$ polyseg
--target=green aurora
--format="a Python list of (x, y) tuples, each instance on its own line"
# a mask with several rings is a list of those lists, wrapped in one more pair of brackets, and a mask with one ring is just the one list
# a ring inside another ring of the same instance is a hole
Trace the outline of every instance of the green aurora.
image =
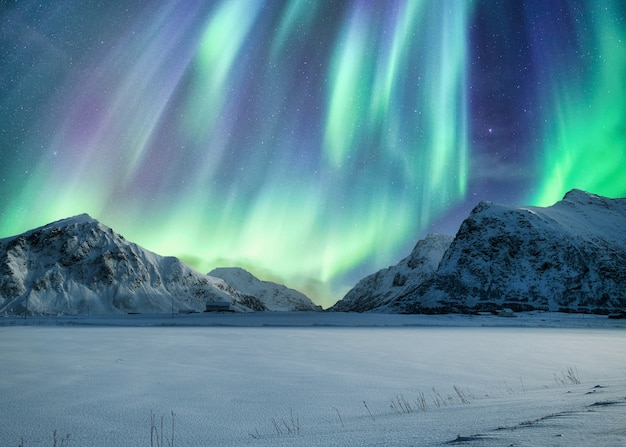
[(33, 1), (16, 2), (0, 11), (2, 58), (0, 62), (0, 238), (85, 212), (135, 242), (160, 254), (180, 257), (203, 273), (220, 266), (240, 266), (259, 276), (300, 290), (325, 307), (331, 305), (363, 276), (401, 260), (428, 231), (452, 233), (480, 199), (530, 205), (551, 205), (574, 187), (610, 197), (626, 196), (626, 3), (619, 1), (533, 1), (401, 0), (385, 2), (288, 0), (269, 2), (255, 0), (107, 2), (64, 0), (43, 5)]

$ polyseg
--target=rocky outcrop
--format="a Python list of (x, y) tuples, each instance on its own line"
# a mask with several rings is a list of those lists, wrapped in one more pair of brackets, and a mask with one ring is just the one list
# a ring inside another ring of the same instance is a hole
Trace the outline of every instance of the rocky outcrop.
[(419, 242), (410, 256), (396, 265), (380, 271), (363, 279), (341, 300), (330, 309), (337, 311), (369, 311), (399, 313), (468, 313), (509, 308), (515, 311), (540, 310), (592, 313), (609, 313), (626, 309), (626, 199), (611, 199), (572, 189), (561, 201), (550, 207), (518, 207), (486, 202), (479, 203), (460, 227), (454, 239), (431, 235)]
[(232, 302), (233, 307), (240, 310), (265, 310), (265, 306), (254, 297), (239, 292), (221, 280), (202, 275), (175, 257), (162, 257), (126, 240), (111, 229), (85, 214), (59, 221), (17, 236), (0, 240), (0, 314), (102, 314), (136, 312), (168, 312), (182, 310), (204, 310), (207, 301)]
[(391, 306), (393, 312), (423, 313), (473, 312), (507, 307), (517, 311), (538, 309), (570, 312), (605, 313), (626, 309), (626, 199), (609, 199), (574, 189), (566, 195), (563, 200), (550, 207), (515, 207), (482, 201), (463, 223), (433, 276), (414, 290), (403, 295), (393, 302)]
[(347, 293), (345, 297), (328, 310), (334, 311), (353, 312), (364, 312), (374, 310), (381, 311), (389, 304), (400, 297), (411, 293), (434, 274), (443, 255), (453, 240), (451, 236), (436, 234), (429, 234), (425, 239), (418, 242), (409, 256), (403, 259), (397, 264), (381, 270), (359, 281), (356, 286)]

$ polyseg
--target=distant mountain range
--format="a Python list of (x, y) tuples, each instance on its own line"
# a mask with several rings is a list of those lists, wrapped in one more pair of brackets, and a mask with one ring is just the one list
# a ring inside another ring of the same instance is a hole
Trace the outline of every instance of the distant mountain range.
[[(455, 237), (432, 234), (417, 243), (411, 254), (396, 265), (381, 270), (363, 279), (329, 310), (334, 311), (401, 313), (468, 313), (509, 308), (515, 311), (542, 310), (593, 313), (607, 313), (626, 310), (626, 199), (611, 199), (572, 189), (561, 201), (550, 207), (523, 207), (480, 202), (461, 225)], [(241, 268), (218, 268), (204, 276), (175, 257), (163, 257), (134, 244), (84, 213), (0, 241), (0, 314), (73, 315), (134, 313), (158, 313), (204, 311), (208, 303), (221, 303), (235, 311), (317, 311), (322, 310), (303, 294), (282, 285), (260, 280)]]
[(239, 291), (258, 298), (269, 311), (322, 311), (321, 306), (316, 305), (305, 295), (293, 289), (287, 288), (286, 286), (272, 282), (260, 280), (247, 271), (241, 268), (217, 268), (208, 273), (209, 276), (219, 278), (232, 285)]
[(549, 207), (523, 207), (484, 202), (479, 203), (464, 222), (453, 240), (439, 235), (431, 235), (419, 242), (409, 257), (392, 266), (364, 279), (330, 310), (341, 311), (408, 313), (465, 313), (509, 308), (515, 311), (540, 310), (592, 313), (607, 313), (626, 310), (626, 199), (611, 199), (572, 189), (562, 200)]
[(251, 289), (259, 296), (242, 291), (234, 284), (213, 276), (201, 274), (176, 258), (160, 256), (126, 240), (121, 235), (84, 214), (55, 222), (13, 237), (0, 239), (0, 314), (74, 315), (127, 313), (132, 312), (158, 313), (204, 311), (207, 303), (228, 303), (233, 311), (246, 311), (319, 309), (306, 297), (283, 286), (258, 280), (248, 273), (245, 278), (244, 289), (252, 282), (257, 285)]

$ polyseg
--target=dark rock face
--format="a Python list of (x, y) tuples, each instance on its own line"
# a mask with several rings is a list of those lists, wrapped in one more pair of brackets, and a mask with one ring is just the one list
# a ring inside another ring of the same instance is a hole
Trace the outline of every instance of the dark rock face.
[(626, 199), (610, 199), (574, 190), (561, 201), (550, 207), (514, 207), (485, 202), (480, 203), (463, 223), (434, 275), (417, 288), (394, 301), (392, 307), (394, 312), (423, 313), (471, 312), (508, 307), (517, 311), (534, 309), (594, 313), (607, 313), (626, 308)]
[(452, 237), (438, 234), (429, 234), (425, 239), (418, 242), (409, 256), (402, 260), (398, 264), (379, 271), (363, 279), (341, 300), (328, 310), (334, 311), (353, 312), (365, 312), (373, 310), (380, 311), (399, 297), (411, 293), (421, 284), (434, 274), (444, 253), (452, 241)]
[(411, 255), (396, 265), (380, 271), (363, 279), (341, 300), (330, 309), (337, 311), (370, 311), (400, 313), (466, 313), (510, 308), (515, 311), (542, 310), (593, 313), (609, 313), (626, 309), (626, 199), (611, 199), (572, 189), (561, 201), (550, 207), (518, 207), (485, 202), (479, 203), (460, 227), (455, 238), (446, 240), (439, 236), (430, 236), (418, 243)]
[(219, 279), (200, 274), (176, 258), (159, 256), (125, 240), (122, 236), (86, 215), (80, 215), (36, 229), (15, 237), (0, 240), (0, 313), (19, 314), (26, 312), (33, 314), (103, 314), (129, 312), (169, 312), (180, 309), (203, 310), (207, 301), (231, 301), (242, 310), (266, 309), (257, 299), (238, 292)]

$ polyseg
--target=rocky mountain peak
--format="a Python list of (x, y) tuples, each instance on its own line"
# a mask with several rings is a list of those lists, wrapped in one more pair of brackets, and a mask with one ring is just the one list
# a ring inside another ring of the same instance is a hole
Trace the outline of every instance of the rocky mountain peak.
[[(479, 203), (462, 223), (454, 239), (437, 245), (428, 237), (417, 244), (413, 253), (398, 264), (363, 279), (332, 310), (379, 311), (409, 313), (441, 313), (487, 311), (506, 307), (515, 310), (559, 310), (575, 312), (604, 313), (626, 309), (626, 199), (612, 199), (573, 189), (560, 201), (549, 207), (514, 206), (485, 201)], [(416, 265), (425, 257), (423, 253), (433, 254), (423, 265), (432, 269), (425, 275), (422, 269), (410, 270), (409, 264)]]
[(209, 301), (228, 301), (241, 310), (265, 310), (264, 306), (257, 299), (238, 292), (197, 272), (176, 258), (160, 256), (126, 240), (111, 229), (86, 214), (82, 214), (46, 225), (13, 237), (0, 240), (0, 313), (66, 314), (142, 312), (171, 312), (172, 308), (201, 311)]

